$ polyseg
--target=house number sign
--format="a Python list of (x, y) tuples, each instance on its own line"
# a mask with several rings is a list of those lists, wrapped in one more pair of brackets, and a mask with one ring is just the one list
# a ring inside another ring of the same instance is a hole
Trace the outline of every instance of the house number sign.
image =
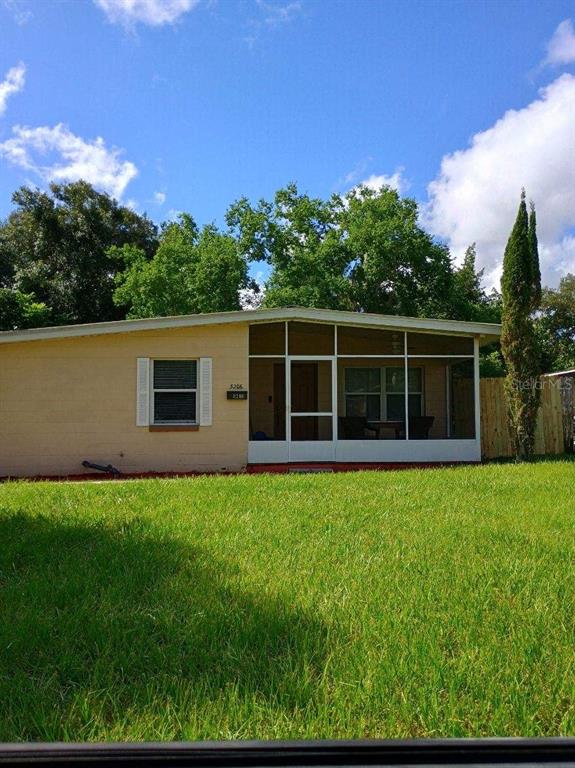
[(248, 391), (243, 388), (243, 385), (239, 384), (231, 384), (230, 388), (227, 392), (227, 400), (248, 400)]

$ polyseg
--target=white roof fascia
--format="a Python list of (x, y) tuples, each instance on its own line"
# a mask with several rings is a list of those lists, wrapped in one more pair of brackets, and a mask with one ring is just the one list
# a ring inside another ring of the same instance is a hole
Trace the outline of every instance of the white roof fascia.
[(235, 323), (256, 323), (289, 320), (296, 320), (368, 327), (394, 328), (400, 330), (468, 336), (491, 337), (495, 340), (502, 330), (498, 324), (410, 317), (294, 307), (265, 309), (138, 319), (50, 327), (0, 332), (0, 344), (112, 334), (182, 328)]

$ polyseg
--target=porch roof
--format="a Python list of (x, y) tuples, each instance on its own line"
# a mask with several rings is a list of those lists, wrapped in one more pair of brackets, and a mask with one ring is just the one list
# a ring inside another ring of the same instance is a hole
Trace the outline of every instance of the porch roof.
[(248, 324), (290, 320), (370, 327), (389, 328), (400, 330), (478, 337), (481, 344), (486, 344), (498, 339), (502, 330), (499, 324), (400, 316), (298, 307), (288, 307), (151, 318), (58, 326), (0, 332), (0, 344), (99, 335), (223, 324), (244, 323)]

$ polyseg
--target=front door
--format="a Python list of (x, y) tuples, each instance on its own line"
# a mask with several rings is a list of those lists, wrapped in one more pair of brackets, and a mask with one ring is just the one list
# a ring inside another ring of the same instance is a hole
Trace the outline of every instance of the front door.
[(289, 402), (288, 420), (289, 424), (289, 461), (330, 461), (334, 459), (333, 408), (334, 398), (333, 359), (292, 359), (288, 360), (290, 365)]

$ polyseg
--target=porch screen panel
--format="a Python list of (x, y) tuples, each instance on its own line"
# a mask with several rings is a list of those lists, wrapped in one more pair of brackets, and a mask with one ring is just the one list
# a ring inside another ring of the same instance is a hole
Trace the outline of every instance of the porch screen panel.
[(408, 363), (409, 387), (409, 439), (414, 440), (443, 439), (448, 437), (448, 426), (447, 421), (448, 415), (446, 359), (410, 359)]
[(335, 354), (334, 330), (334, 326), (330, 324), (295, 322), (289, 322), (288, 327), (288, 350), (290, 355), (321, 356)]
[(474, 350), (474, 343), (472, 337), (463, 337), (440, 334), (422, 333), (407, 332), (407, 351), (409, 356), (418, 355), (466, 355), (473, 356)]
[(250, 325), (249, 330), (249, 355), (285, 355), (285, 324), (282, 322), (274, 323), (258, 323)]
[(332, 416), (298, 416), (296, 415), (291, 417), (291, 438), (293, 442), (308, 441), (316, 442), (319, 441), (331, 441), (333, 432)]
[(465, 360), (460, 362), (455, 362), (450, 365), (449, 378), (451, 437), (459, 439), (475, 439), (475, 408), (474, 385), (474, 371), (473, 360)]
[(291, 361), (291, 407), (292, 413), (306, 413), (311, 414), (332, 412), (332, 394), (331, 361)]
[(249, 428), (250, 440), (267, 441), (271, 440), (282, 441), (286, 439), (286, 400), (285, 377), (285, 358), (251, 358), (249, 362)]
[(387, 330), (346, 326), (338, 326), (338, 355), (404, 355), (404, 331)]

